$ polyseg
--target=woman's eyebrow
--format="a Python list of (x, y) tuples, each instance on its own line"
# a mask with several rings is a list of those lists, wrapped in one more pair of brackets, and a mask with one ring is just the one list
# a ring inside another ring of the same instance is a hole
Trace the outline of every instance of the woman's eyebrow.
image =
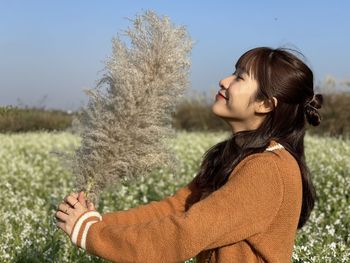
[(238, 73), (242, 73), (244, 70), (240, 67), (235, 67), (235, 71)]
[(244, 75), (249, 76), (248, 72), (241, 68), (236, 68), (235, 71), (236, 74), (243, 76)]
[(249, 75), (247, 71), (241, 68), (236, 68), (236, 72), (241, 75), (245, 75), (243, 74)]

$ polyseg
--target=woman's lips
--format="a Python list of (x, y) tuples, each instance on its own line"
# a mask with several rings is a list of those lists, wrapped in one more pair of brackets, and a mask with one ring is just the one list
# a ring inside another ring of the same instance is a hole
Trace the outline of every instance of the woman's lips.
[(227, 100), (229, 100), (219, 92), (218, 92), (216, 96), (217, 98), (221, 98)]

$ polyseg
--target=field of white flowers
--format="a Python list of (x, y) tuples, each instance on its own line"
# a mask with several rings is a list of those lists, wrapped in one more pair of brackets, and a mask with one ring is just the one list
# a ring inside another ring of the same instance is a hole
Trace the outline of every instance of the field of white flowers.
[[(57, 206), (73, 187), (73, 177), (60, 163), (58, 158), (49, 152), (56, 150), (67, 150), (79, 145), (78, 137), (67, 132), (54, 133), (39, 132), (23, 134), (0, 135), (0, 262), (105, 262), (100, 259), (89, 255), (72, 245), (68, 237), (55, 226), (54, 215)], [(314, 176), (314, 180), (320, 200), (316, 205), (310, 220), (303, 229), (299, 231), (293, 253), (293, 262), (350, 262), (350, 141), (327, 138), (311, 137), (307, 135), (305, 139), (306, 160)], [(99, 209), (102, 213), (110, 211), (123, 210), (154, 200), (159, 200), (174, 193), (176, 189), (186, 184), (196, 174), (203, 153), (212, 145), (227, 137), (226, 133), (189, 133), (181, 132), (172, 144), (182, 161), (181, 173), (176, 177), (164, 169), (154, 173), (151, 177), (141, 178), (131, 186), (122, 186), (114, 191), (102, 194)]]

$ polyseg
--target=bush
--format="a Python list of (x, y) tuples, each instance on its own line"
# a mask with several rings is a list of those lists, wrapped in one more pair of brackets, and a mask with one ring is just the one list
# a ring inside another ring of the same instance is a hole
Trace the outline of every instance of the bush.
[(72, 120), (72, 115), (66, 112), (58, 110), (46, 110), (38, 108), (21, 108), (9, 106), (4, 107), (0, 107), (0, 132), (4, 133), (13, 132), (22, 132), (42, 130), (50, 131), (59, 130), (64, 130), (71, 126)]
[[(47, 110), (36, 108), (27, 108), (23, 109), (8, 107), (0, 107), (0, 132), (17, 132), (41, 130), (66, 130), (74, 133), (78, 126), (74, 126), (74, 118), (79, 112), (70, 114), (64, 111), (54, 110)], [(213, 101), (204, 93), (200, 94), (193, 91), (192, 94), (185, 98), (177, 107), (173, 116), (172, 125), (176, 130), (195, 131), (229, 131), (230, 129), (226, 122), (214, 115), (211, 110), (211, 105)], [(344, 138), (349, 137), (350, 131), (350, 92), (333, 93), (325, 94), (321, 92), (324, 98), (324, 103), (319, 111), (321, 116), (321, 122), (319, 126), (314, 127), (310, 125), (306, 125), (307, 132), (314, 135)]]
[(174, 128), (178, 130), (195, 131), (226, 131), (230, 129), (226, 122), (219, 118), (212, 112), (211, 107), (211, 103), (209, 99), (205, 96), (205, 93), (201, 95), (196, 93), (197, 92), (193, 92), (189, 97), (190, 99), (185, 98), (178, 106), (174, 115), (172, 124)]
[[(173, 125), (176, 129), (190, 131), (220, 131), (229, 130), (228, 125), (221, 119), (212, 113), (211, 108), (214, 99), (209, 99), (204, 93), (200, 95), (193, 93), (193, 95), (189, 95), (190, 99), (185, 99), (182, 103), (178, 105), (177, 110), (173, 117)], [(320, 92), (323, 96), (324, 102), (319, 112), (321, 116), (321, 122), (319, 126), (314, 127), (308, 124), (305, 126), (308, 133), (321, 136), (342, 137), (348, 137), (350, 133), (350, 93), (348, 92), (331, 93), (327, 94)]]
[(350, 131), (350, 92), (340, 92), (338, 93), (323, 94), (324, 100), (323, 106), (319, 111), (321, 115), (321, 121), (320, 125), (316, 127), (310, 126), (308, 128), (310, 134), (321, 135), (335, 137), (349, 137)]

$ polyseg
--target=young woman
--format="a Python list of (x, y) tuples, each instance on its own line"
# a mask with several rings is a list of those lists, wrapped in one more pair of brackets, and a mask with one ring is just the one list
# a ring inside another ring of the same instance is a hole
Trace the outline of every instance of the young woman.
[(321, 119), (318, 109), (322, 106), (323, 99), (321, 94), (314, 94), (313, 74), (309, 67), (290, 49), (283, 48), (273, 49), (266, 47), (259, 47), (248, 51), (241, 56), (235, 66), (235, 72), (220, 81), (219, 89), (211, 110), (219, 117), (225, 120), (232, 130), (232, 137), (215, 145), (207, 151), (197, 176), (186, 186), (180, 189), (172, 196), (124, 211), (113, 212), (102, 215), (95, 210), (92, 203), (87, 204), (82, 192), (69, 194), (59, 206), (56, 216), (60, 221), (56, 224), (69, 235), (74, 244), (90, 253), (115, 262), (182, 262), (194, 256), (199, 262), (290, 262), (297, 230), (303, 227), (313, 210), (316, 194), (304, 156), (304, 138), (306, 121), (315, 126), (319, 124)]

